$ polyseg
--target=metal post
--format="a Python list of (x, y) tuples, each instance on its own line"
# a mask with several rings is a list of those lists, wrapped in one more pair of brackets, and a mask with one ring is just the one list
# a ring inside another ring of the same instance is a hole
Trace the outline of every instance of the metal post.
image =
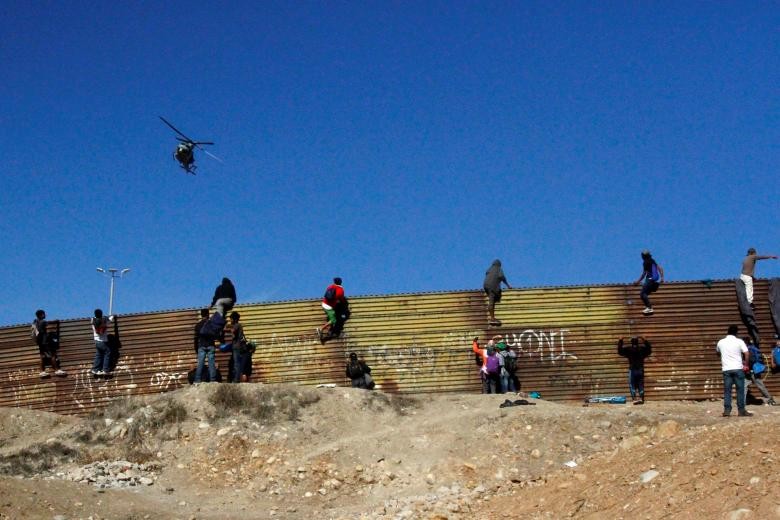
[(113, 306), (115, 286), (115, 281), (116, 277), (121, 278), (131, 270), (129, 268), (125, 268), (120, 270), (116, 268), (105, 269), (98, 267), (97, 271), (105, 275), (109, 276), (111, 280), (110, 284), (109, 307), (108, 312), (108, 316), (113, 315)]
[(114, 295), (115, 277), (115, 272), (112, 272), (111, 277), (110, 291), (109, 310), (108, 312), (109, 316), (113, 315), (113, 301)]

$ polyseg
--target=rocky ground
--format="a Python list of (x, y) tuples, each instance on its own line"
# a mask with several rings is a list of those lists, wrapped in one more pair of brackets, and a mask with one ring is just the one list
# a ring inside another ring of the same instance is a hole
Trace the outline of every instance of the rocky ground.
[(147, 519), (302, 518), (313, 519), (650, 518), (780, 518), (780, 477), (777, 471), (780, 407), (751, 406), (754, 418), (720, 417), (720, 402), (647, 403), (643, 406), (562, 404), (530, 399), (534, 406), (498, 407), (508, 397), (455, 394), (405, 397), (345, 388), (315, 388), (286, 385), (231, 385), (202, 384), (166, 394), (120, 400), (104, 411), (84, 419), (18, 409), (0, 409), (0, 519)]

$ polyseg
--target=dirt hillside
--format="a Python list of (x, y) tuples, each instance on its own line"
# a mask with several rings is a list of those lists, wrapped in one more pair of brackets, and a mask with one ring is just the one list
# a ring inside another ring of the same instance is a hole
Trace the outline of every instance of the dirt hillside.
[(528, 399), (534, 405), (499, 407), (506, 399), (516, 400), (524, 396), (432, 395), (405, 397), (345, 388), (316, 388), (287, 385), (232, 385), (204, 384), (165, 394), (120, 400), (101, 412), (84, 419), (18, 409), (0, 410), (0, 519), (135, 519), (314, 518), (319, 519), (472, 518), (780, 518), (780, 499), (776, 449), (780, 444), (780, 407), (750, 406), (756, 416), (722, 418), (720, 402), (647, 403), (643, 406), (564, 404)]

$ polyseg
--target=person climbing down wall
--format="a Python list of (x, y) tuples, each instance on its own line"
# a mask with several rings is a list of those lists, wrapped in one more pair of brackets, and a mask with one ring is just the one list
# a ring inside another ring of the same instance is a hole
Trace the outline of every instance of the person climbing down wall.
[[(323, 326), (315, 329), (319, 340), (323, 343), (332, 338), (335, 337), (334, 330), (340, 335), (343, 328), (343, 321), (339, 326), (339, 313), (345, 313), (344, 308), (348, 309), (344, 290), (342, 286), (342, 279), (339, 277), (335, 277), (332, 284), (327, 287), (322, 300), (321, 305), (326, 316), (327, 320)], [(341, 318), (346, 322), (346, 318)]]
[(645, 309), (641, 312), (645, 315), (651, 315), (654, 311), (648, 295), (657, 291), (660, 285), (664, 280), (664, 272), (662, 267), (656, 263), (649, 250), (643, 250), (641, 256), (643, 263), (643, 271), (639, 278), (634, 284), (635, 285), (642, 283), (642, 288), (640, 293), (640, 297), (645, 305)]
[(502, 269), (501, 261), (496, 258), (488, 269), (483, 283), (483, 287), (488, 299), (489, 324), (493, 326), (501, 326), (501, 321), (495, 318), (495, 304), (500, 302), (502, 294), (501, 283), (504, 283), (508, 289), (512, 289), (509, 284)]
[(735, 287), (737, 300), (737, 304), (739, 311), (741, 320), (747, 329), (749, 334), (756, 346), (759, 346), (760, 342), (760, 333), (755, 316), (754, 307), (747, 299), (746, 286), (743, 280), (739, 279), (735, 281)]
[[(31, 324), (31, 334), (39, 350), (41, 372), (39, 377), (44, 378), (51, 377), (47, 370), (47, 366), (51, 366), (56, 376), (64, 376), (68, 374), (61, 368), (61, 364), (57, 352), (59, 345), (59, 336), (58, 332), (51, 332), (47, 329), (50, 323), (46, 321), (46, 315), (44, 310), (40, 309), (35, 312), (36, 317)], [(59, 331), (59, 321), (53, 321), (52, 325), (56, 326), (56, 330)]]
[(753, 286), (756, 260), (773, 259), (777, 259), (778, 257), (774, 255), (757, 255), (756, 250), (752, 247), (748, 249), (746, 257), (743, 260), (740, 278), (745, 285), (745, 289), (748, 303), (752, 306), (754, 293)]

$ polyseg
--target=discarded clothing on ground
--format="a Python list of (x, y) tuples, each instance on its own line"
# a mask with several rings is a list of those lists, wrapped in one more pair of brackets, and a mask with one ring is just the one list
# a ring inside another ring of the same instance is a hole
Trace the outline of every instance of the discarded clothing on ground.
[(501, 408), (524, 405), (536, 405), (536, 403), (533, 403), (528, 401), (524, 399), (520, 399), (513, 401), (508, 400), (510, 399), (506, 399), (506, 400), (498, 406)]

